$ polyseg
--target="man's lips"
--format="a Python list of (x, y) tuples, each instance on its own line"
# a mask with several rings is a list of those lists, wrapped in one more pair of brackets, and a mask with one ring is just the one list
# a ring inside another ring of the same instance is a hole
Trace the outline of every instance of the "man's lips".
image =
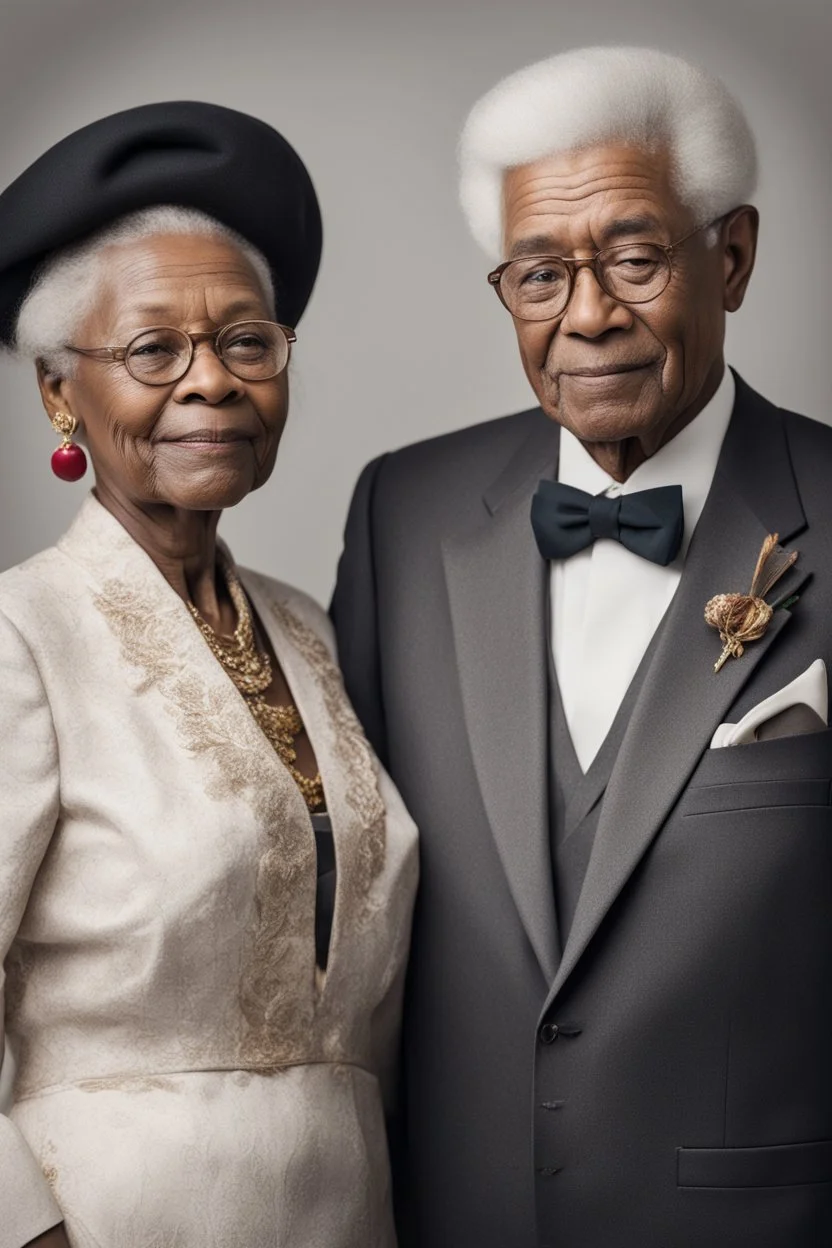
[(653, 361), (646, 361), (637, 363), (627, 363), (591, 366), (558, 370), (558, 377), (577, 377), (586, 378), (609, 377), (642, 370), (652, 366)]

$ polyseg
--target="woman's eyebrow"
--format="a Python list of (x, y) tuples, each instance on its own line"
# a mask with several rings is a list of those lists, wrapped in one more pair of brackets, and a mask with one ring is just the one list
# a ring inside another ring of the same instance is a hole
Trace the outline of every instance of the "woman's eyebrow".
[[(146, 302), (124, 308), (119, 319), (140, 320), (148, 325), (157, 324), (171, 324), (170, 318), (175, 316), (169, 304), (158, 302)], [(259, 305), (256, 297), (247, 297), (235, 300), (224, 307), (223, 312), (224, 317), (229, 323), (242, 313), (248, 314), (253, 319), (258, 319), (253, 315), (258, 309)]]

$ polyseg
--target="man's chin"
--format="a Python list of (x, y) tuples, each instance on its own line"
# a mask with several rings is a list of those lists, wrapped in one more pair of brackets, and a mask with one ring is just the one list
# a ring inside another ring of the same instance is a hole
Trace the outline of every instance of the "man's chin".
[(631, 438), (641, 439), (663, 423), (665, 415), (660, 388), (645, 377), (644, 369), (632, 373), (597, 376), (561, 376), (557, 392), (557, 402), (543, 403), (546, 413), (584, 442), (616, 442)]

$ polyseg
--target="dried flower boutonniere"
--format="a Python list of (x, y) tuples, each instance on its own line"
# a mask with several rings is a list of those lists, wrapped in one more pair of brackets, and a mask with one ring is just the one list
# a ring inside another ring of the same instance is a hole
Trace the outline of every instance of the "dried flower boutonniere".
[(715, 673), (720, 670), (729, 657), (741, 658), (746, 643), (759, 639), (764, 635), (776, 606), (785, 606), (786, 602), (770, 605), (763, 597), (796, 561), (799, 552), (777, 551), (778, 533), (768, 535), (762, 546), (749, 593), (745, 594), (732, 593), (715, 595), (705, 606), (705, 619), (707, 624), (717, 629), (724, 648), (714, 667)]

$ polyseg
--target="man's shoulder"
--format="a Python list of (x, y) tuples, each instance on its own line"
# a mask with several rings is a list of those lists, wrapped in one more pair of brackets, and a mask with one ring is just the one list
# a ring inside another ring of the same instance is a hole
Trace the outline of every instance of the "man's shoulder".
[(791, 464), (798, 486), (802, 490), (811, 489), (815, 483), (822, 487), (824, 495), (828, 495), (828, 483), (832, 474), (832, 428), (830, 424), (782, 406), (768, 404), (770, 410), (776, 412), (784, 432)]
[(399, 486), (429, 484), (433, 493), (446, 481), (454, 484), (456, 488), (481, 490), (486, 487), (537, 427), (551, 423), (539, 407), (529, 409), (481, 422), (409, 444), (387, 453), (377, 462), (386, 480)]
[(787, 436), (790, 446), (810, 447), (821, 453), (830, 453), (832, 449), (832, 427), (817, 417), (811, 417), (779, 404), (751, 387), (740, 375), (735, 372), (738, 407), (756, 424), (761, 421), (760, 428), (763, 433), (767, 430), (771, 431), (781, 424)]
[(790, 445), (809, 448), (813, 452), (832, 456), (832, 425), (816, 417), (812, 417), (784, 408), (780, 408)]
[(799, 495), (803, 512), (809, 525), (820, 523), (827, 528), (832, 506), (832, 494), (828, 485), (832, 477), (832, 428), (829, 424), (775, 403), (753, 390), (738, 377), (738, 393), (741, 440), (735, 444), (745, 460), (751, 459), (752, 471), (760, 473), (762, 482), (771, 481), (771, 470), (786, 460)]
[(832, 428), (827, 424), (792, 411), (781, 409), (788, 448), (790, 463), (805, 515), (809, 524), (820, 524), (828, 534), (832, 513)]

